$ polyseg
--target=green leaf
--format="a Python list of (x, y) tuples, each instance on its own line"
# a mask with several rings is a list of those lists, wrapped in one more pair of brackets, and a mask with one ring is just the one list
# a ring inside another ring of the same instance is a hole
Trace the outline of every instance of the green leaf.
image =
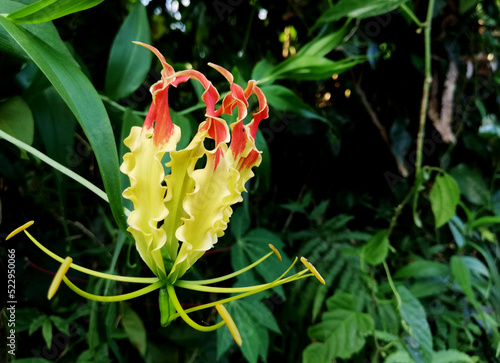
[(8, 15), (8, 19), (9, 19), (21, 24), (38, 23), (46, 22), (74, 13), (85, 10), (100, 4), (103, 0), (41, 0), (26, 6)]
[(450, 175), (454, 178), (458, 185), (461, 193), (471, 203), (481, 206), (488, 205), (490, 201), (490, 194), (487, 186), (479, 173), (471, 169), (465, 164), (459, 164), (450, 171)]
[(0, 129), (14, 137), (29, 145), (33, 144), (34, 126), (34, 122), (33, 115), (29, 106), (20, 96), (15, 96), (0, 104)]
[(121, 322), (124, 329), (129, 339), (132, 344), (139, 352), (143, 357), (145, 356), (147, 344), (146, 330), (142, 320), (136, 312), (131, 308), (129, 304), (122, 304), (122, 317)]
[(418, 260), (407, 265), (403, 267), (396, 272), (393, 277), (402, 279), (407, 278), (412, 278), (431, 277), (440, 276), (444, 277), (449, 276), (450, 272), (448, 266), (442, 263), (435, 261)]
[(48, 318), (48, 316), (44, 315), (40, 315), (32, 321), (29, 327), (29, 335), (31, 335), (37, 330), (42, 327), (45, 322)]
[(142, 46), (131, 43), (134, 41), (138, 41), (149, 44), (151, 40), (148, 18), (145, 7), (140, 1), (137, 1), (130, 13), (126, 18), (119, 30), (113, 42), (108, 62), (105, 83), (105, 92), (111, 99), (115, 100), (127, 97), (139, 87), (146, 77), (151, 66), (152, 58), (152, 52)]
[(346, 22), (340, 29), (336, 31), (329, 34), (317, 37), (304, 45), (297, 53), (296, 56), (306, 55), (310, 55), (322, 57), (326, 56), (329, 53), (341, 44), (347, 33), (348, 26), (349, 22)]
[[(66, 53), (70, 58), (71, 56), (65, 45), (61, 39), (55, 27), (52, 23), (41, 23), (43, 24), (25, 25), (23, 26), (24, 28), (48, 44)], [(20, 58), (31, 59), (19, 45), (9, 34), (5, 29), (0, 26), (0, 49)], [(0, 3), (0, 14), (7, 14), (17, 10), (23, 7), (23, 4), (19, 2), (7, 0), (2, 0)]]
[(408, 352), (404, 351), (396, 351), (385, 358), (384, 363), (415, 363), (415, 362), (411, 357)]
[(456, 281), (459, 285), (462, 291), (469, 300), (474, 306), (480, 310), (479, 304), (476, 299), (474, 295), (472, 286), (471, 277), (470, 271), (467, 265), (464, 261), (461, 256), (452, 256), (450, 262), (451, 270), (452, 274)]
[(444, 350), (438, 351), (433, 353), (433, 362), (446, 363), (474, 363), (477, 361), (465, 353), (452, 349), (448, 350)]
[[(242, 238), (238, 242), (232, 249), (233, 267), (236, 270), (243, 268), (249, 264), (254, 262), (270, 252), (269, 244), (274, 245), (280, 252), (283, 260), (279, 261), (276, 256), (271, 256), (254, 268), (266, 283), (272, 281), (281, 275), (291, 263), (288, 257), (284, 254), (283, 250), (284, 244), (278, 236), (268, 230), (259, 228), (250, 231)], [(285, 299), (284, 291), (282, 286), (278, 286), (273, 288), (276, 293), (283, 299)]]
[(310, 348), (306, 354), (309, 361), (312, 355), (322, 356), (324, 353), (327, 359), (323, 362), (331, 361), (335, 358), (340, 358), (345, 359), (357, 352), (365, 345), (365, 336), (371, 333), (374, 328), (374, 320), (369, 314), (363, 313), (359, 313), (355, 311), (354, 296), (347, 293), (337, 293), (327, 300), (327, 306), (329, 311), (323, 314), (321, 322), (308, 328), (308, 335), (311, 339), (323, 342), (324, 348), (317, 346)]
[(38, 357), (34, 357), (36, 358), (27, 358), (17, 359), (12, 363), (53, 363), (53, 361), (50, 361), (46, 359)]
[(43, 142), (47, 156), (58, 162), (71, 168), (74, 168), (82, 162), (82, 156), (73, 151), (74, 137), (76, 122), (75, 118), (54, 87), (51, 86), (44, 91), (31, 98), (29, 102), (33, 110), (36, 125)]
[(320, 80), (329, 78), (334, 74), (341, 74), (356, 65), (364, 62), (367, 60), (367, 56), (362, 56), (352, 57), (336, 61), (331, 60), (323, 57), (312, 55), (293, 56), (282, 62), (269, 71), (262, 80), (262, 83), (285, 78), (299, 80)]
[(56, 328), (61, 332), (69, 336), (70, 335), (69, 328), (69, 321), (58, 316), (50, 316), (50, 319)]
[(386, 259), (388, 252), (389, 245), (389, 241), (387, 235), (387, 230), (379, 230), (361, 249), (361, 256), (363, 260), (372, 265), (377, 265), (381, 263)]
[(437, 176), (429, 195), (431, 206), (435, 219), (436, 229), (446, 224), (455, 213), (456, 207), (460, 199), (460, 193), (459, 188), (454, 179), (445, 173)]
[(262, 89), (270, 106), (281, 112), (292, 113), (299, 115), (306, 118), (315, 119), (325, 122), (329, 122), (324, 117), (320, 115), (310, 106), (304, 102), (292, 91), (284, 86), (276, 85), (269, 85), (267, 86), (263, 86)]
[[(243, 342), (240, 348), (247, 361), (251, 363), (257, 363), (259, 356), (264, 359), (267, 355), (269, 344), (269, 335), (268, 328), (262, 322), (255, 319), (255, 313), (253, 310), (253, 302), (250, 304), (242, 300), (236, 300), (224, 305), (233, 319), (240, 333)], [(217, 330), (217, 356), (221, 357), (228, 348), (235, 343), (227, 327), (223, 327)]]
[(410, 351), (410, 354), (415, 353), (422, 357), (422, 361), (430, 363), (432, 360), (433, 344), (431, 331), (427, 319), (425, 310), (418, 299), (413, 296), (408, 289), (403, 286), (398, 286), (397, 290), (401, 298), (402, 303), (399, 311), (402, 318), (406, 323), (408, 327), (408, 332), (410, 335), (416, 342), (413, 346), (413, 351)]
[(331, 363), (332, 360), (328, 357), (327, 347), (323, 343), (315, 342), (305, 348), (302, 355), (302, 359), (303, 363)]
[(97, 92), (88, 79), (82, 72), (75, 61), (67, 56), (67, 52), (52, 47), (27, 30), (0, 16), (0, 23), (33, 60), (47, 77), (67, 104), (81, 125), (93, 148), (99, 167), (112, 212), (118, 225), (125, 232), (127, 225), (122, 202), (120, 176), (116, 146), (112, 129), (105, 109)]
[(52, 322), (51, 320), (47, 318), (44, 322), (42, 326), (42, 334), (46, 344), (48, 349), (50, 349), (52, 342)]
[(345, 17), (355, 19), (363, 19), (380, 15), (387, 13), (396, 9), (409, 0), (341, 0), (322, 14), (313, 27), (313, 29), (324, 23), (334, 22)]

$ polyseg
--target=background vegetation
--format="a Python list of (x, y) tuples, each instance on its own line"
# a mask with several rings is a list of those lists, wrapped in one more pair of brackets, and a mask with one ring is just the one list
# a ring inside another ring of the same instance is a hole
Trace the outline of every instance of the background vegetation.
[[(6, 267), (7, 249), (16, 249), (16, 362), (251, 362), (264, 361), (345, 362), (499, 362), (500, 287), (498, 234), (500, 222), (500, 74), (498, 70), (500, 4), (497, 0), (363, 1), (246, 1), (240, 0), (186, 1), (81, 1), (65, 14), (69, 1), (41, 1), (41, 11), (4, 17), (32, 2), (25, 0), (0, 0), (0, 124), (0, 172), (1, 230), (4, 235), (29, 220), (36, 221), (30, 232), (52, 250), (91, 268), (126, 275), (148, 275), (132, 243), (120, 230), (124, 226), (118, 158), (124, 152), (122, 141), (132, 125), (141, 125), (151, 100), (148, 87), (159, 79), (160, 63), (130, 42), (137, 39), (155, 45), (176, 70), (192, 68), (202, 71), (222, 91), (228, 83), (206, 64), (211, 61), (232, 71), (240, 85), (257, 78), (270, 104), (270, 119), (262, 123), (257, 141), (265, 157), (243, 203), (237, 207), (225, 237), (197, 263), (190, 276), (206, 278), (228, 272), (257, 259), (270, 241), (290, 257), (306, 255), (328, 281), (324, 287), (309, 279), (227, 305), (245, 341), (239, 350), (225, 328), (213, 333), (200, 333), (180, 322), (161, 328), (155, 293), (124, 303), (101, 304), (87, 301), (63, 287), (51, 302), (45, 296), (57, 265), (22, 236), (2, 243), (2, 264)], [(197, 87), (189, 83), (172, 92), (174, 121), (182, 127), (184, 144), (204, 117)], [(109, 203), (43, 161), (44, 154), (109, 193)], [(75, 283), (93, 293), (127, 293), (127, 284), (102, 284), (72, 272)], [(234, 282), (239, 285), (274, 279), (284, 267), (268, 264)], [(184, 305), (204, 303), (198, 294), (184, 293), (181, 298)], [(217, 314), (204, 312), (192, 318), (213, 323)], [(2, 333), (7, 333), (7, 311), (3, 309)], [(1, 360), (13, 360), (2, 343)], [(25, 146), (16, 139), (42, 152), (35, 155)], [(9, 301), (3, 288), (2, 302)]]

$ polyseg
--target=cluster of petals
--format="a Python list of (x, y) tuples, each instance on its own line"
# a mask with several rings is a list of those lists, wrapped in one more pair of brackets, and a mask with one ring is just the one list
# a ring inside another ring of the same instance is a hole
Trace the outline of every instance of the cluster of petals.
[[(141, 44), (152, 51), (162, 63), (161, 79), (151, 87), (153, 100), (142, 128), (133, 126), (130, 135), (123, 141), (130, 150), (125, 156), (120, 170), (130, 178), (130, 186), (122, 195), (133, 202), (134, 208), (128, 218), (129, 231), (134, 237), (139, 254), (156, 276), (172, 283), (182, 276), (205, 252), (213, 247), (226, 228), (232, 213), (231, 206), (242, 200), (241, 194), (245, 189), (245, 183), (253, 176), (252, 167), (260, 165), (261, 155), (255, 144), (255, 139), (259, 123), (268, 116), (268, 108), (265, 96), (254, 81), (249, 81), (245, 89), (235, 83), (230, 72), (220, 66), (209, 64), (227, 79), (230, 89), (218, 107), (219, 94), (210, 81), (201, 73), (195, 70), (174, 71), (157, 49), (149, 45)], [(169, 89), (191, 79), (197, 81), (205, 88), (201, 99), (206, 104), (205, 119), (199, 126), (197, 132), (187, 147), (177, 150), (182, 131), (169, 114)], [(249, 99), (253, 94), (257, 97), (258, 110), (253, 113), (251, 121), (244, 123), (248, 113)], [(225, 114), (232, 114), (236, 107), (237, 111), (236, 121), (229, 126), (221, 116)], [(206, 139), (212, 139), (213, 149), (207, 149)], [(166, 153), (169, 157), (166, 164), (161, 163)], [(200, 159), (205, 160), (205, 165), (199, 167)]]

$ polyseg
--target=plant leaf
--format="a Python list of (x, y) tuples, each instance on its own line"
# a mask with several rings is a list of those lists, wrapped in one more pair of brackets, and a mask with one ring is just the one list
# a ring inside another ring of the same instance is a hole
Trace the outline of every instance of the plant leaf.
[(364, 244), (361, 250), (361, 255), (362, 259), (372, 265), (377, 265), (381, 263), (386, 259), (388, 252), (389, 245), (389, 241), (387, 235), (387, 230), (379, 230), (366, 244)]
[(26, 102), (19, 96), (15, 96), (0, 104), (0, 129), (14, 137), (29, 145), (33, 144), (34, 128), (34, 119), (30, 108)]
[(425, 310), (418, 299), (413, 296), (408, 289), (403, 286), (398, 286), (397, 290), (401, 298), (402, 302), (399, 312), (402, 318), (408, 326), (409, 330), (408, 332), (411, 338), (417, 342), (411, 345), (413, 349), (408, 353), (418, 354), (422, 361), (431, 363), (432, 359), (433, 345), (432, 336), (429, 324), (428, 324)]
[(363, 19), (387, 13), (396, 9), (409, 0), (341, 0), (322, 14), (313, 26), (313, 30), (323, 23), (333, 22), (345, 17), (354, 19)]
[(147, 344), (147, 340), (145, 327), (142, 320), (136, 312), (131, 308), (129, 304), (122, 304), (122, 317), (121, 322), (126, 333), (130, 341), (143, 357), (145, 356)]
[(128, 96), (140, 86), (146, 77), (151, 66), (152, 58), (152, 52), (141, 46), (132, 44), (133, 41), (139, 41), (149, 44), (151, 40), (148, 18), (145, 7), (139, 0), (134, 6), (120, 28), (113, 42), (107, 66), (105, 84), (105, 92), (111, 99), (115, 100), (123, 98)]
[(76, 117), (89, 140), (93, 148), (101, 173), (105, 189), (109, 199), (111, 209), (118, 225), (125, 232), (127, 227), (122, 201), (120, 176), (116, 146), (112, 129), (105, 109), (97, 92), (88, 79), (83, 73), (72, 58), (68, 58), (67, 53), (49, 45), (30, 32), (0, 15), (0, 23), (39, 67), (56, 89)]
[(8, 19), (15, 21), (16, 23), (23, 24), (38, 23), (47, 22), (61, 17), (88, 9), (97, 5), (105, 0), (40, 0), (27, 6), (26, 6), (8, 15)]
[(459, 188), (454, 179), (445, 173), (436, 177), (434, 184), (430, 192), (429, 197), (431, 202), (431, 206), (435, 219), (436, 229), (447, 223), (455, 213), (456, 207), (460, 199), (460, 193)]
[(293, 113), (307, 118), (320, 120), (324, 122), (329, 122), (324, 117), (320, 115), (310, 106), (304, 102), (291, 90), (281, 85), (270, 85), (266, 86), (263, 86), (262, 89), (270, 106), (271, 106), (277, 110), (286, 113)]

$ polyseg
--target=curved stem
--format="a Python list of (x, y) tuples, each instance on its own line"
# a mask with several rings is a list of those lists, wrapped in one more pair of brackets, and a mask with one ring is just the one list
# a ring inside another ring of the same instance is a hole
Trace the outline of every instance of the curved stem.
[(83, 297), (87, 299), (92, 300), (103, 302), (115, 302), (127, 300), (144, 295), (159, 288), (165, 284), (161, 281), (158, 281), (146, 287), (133, 292), (120, 295), (110, 296), (103, 296), (91, 294), (79, 288), (75, 285), (64, 275), (63, 280), (68, 287), (76, 293)]
[(402, 301), (400, 296), (395, 286), (387, 264), (385, 260), (383, 262), (383, 266), (385, 270), (387, 276), (388, 282), (394, 295), (395, 295), (397, 302), (397, 307), (398, 311), (400, 309), (402, 305)]
[[(158, 282), (160, 280), (156, 277), (152, 278), (148, 278), (134, 277), (114, 275), (100, 272), (89, 269), (72, 263), (69, 267), (78, 271), (94, 276), (106, 279), (117, 281), (135, 283), (145, 283), (149, 284)], [(63, 263), (64, 259), (51, 251), (44, 246), (39, 242), (28, 232), (25, 230), (23, 231), (33, 243), (45, 253), (58, 262)]]
[[(202, 326), (195, 322), (188, 316), (186, 312), (182, 307), (175, 293), (175, 289), (173, 285), (167, 284), (166, 286), (168, 293), (169, 298), (176, 309), (178, 313), (186, 323), (195, 329), (201, 331), (206, 332), (215, 330), (219, 328), (225, 324), (225, 322), (223, 319), (220, 323), (210, 326)], [(171, 322), (174, 319), (170, 319)]]

